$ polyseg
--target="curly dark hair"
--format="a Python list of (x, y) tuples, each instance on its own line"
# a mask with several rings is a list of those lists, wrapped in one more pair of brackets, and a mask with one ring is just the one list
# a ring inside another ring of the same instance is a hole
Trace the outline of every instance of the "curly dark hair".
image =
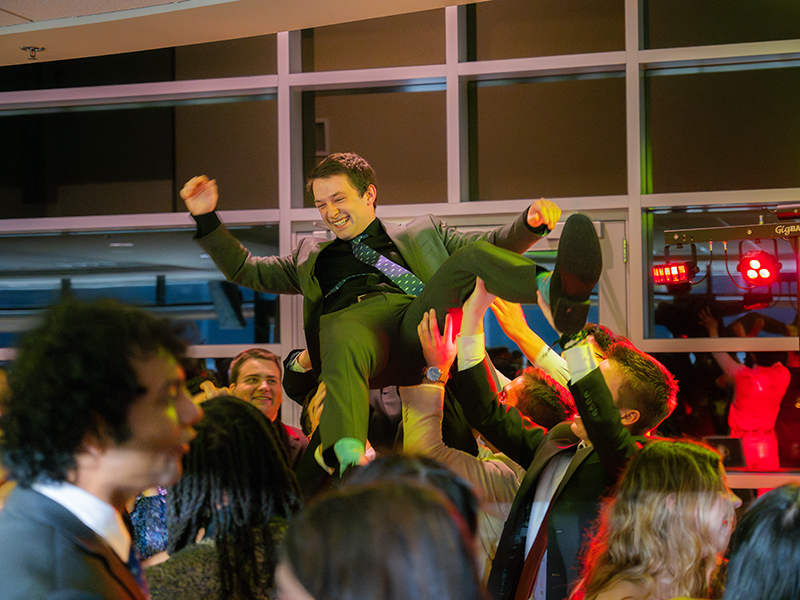
[(203, 403), (204, 418), (195, 426), (198, 435), (191, 443), (189, 452), (183, 459), (183, 477), (169, 489), (167, 495), (168, 551), (170, 555), (195, 542), (201, 529), (213, 534), (219, 559), (222, 598), (254, 599), (263, 597), (263, 590), (271, 589), (278, 553), (272, 534), (273, 527), (282, 525), (301, 505), (299, 486), (282, 446), (275, 426), (253, 405), (232, 396), (219, 396)]
[(159, 319), (142, 310), (107, 299), (85, 302), (66, 298), (46, 311), (42, 323), (22, 338), (9, 375), (11, 396), (0, 419), (0, 457), (14, 479), (24, 488), (36, 481), (63, 481), (76, 466), (75, 456), (81, 447), (88, 432), (99, 436), (103, 427), (117, 444), (130, 438), (128, 415), (130, 406), (145, 393), (131, 362), (132, 358), (146, 358), (163, 350), (179, 359), (185, 351), (185, 344), (164, 319)]

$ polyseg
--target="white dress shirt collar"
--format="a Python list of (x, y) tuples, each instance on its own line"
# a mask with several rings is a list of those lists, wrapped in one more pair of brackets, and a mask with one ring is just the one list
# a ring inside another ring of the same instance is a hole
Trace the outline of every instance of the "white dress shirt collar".
[(68, 510), (103, 539), (126, 564), (129, 559), (131, 544), (131, 537), (119, 513), (115, 508), (79, 487), (65, 482), (52, 482), (48, 483), (34, 483), (31, 488), (61, 505)]

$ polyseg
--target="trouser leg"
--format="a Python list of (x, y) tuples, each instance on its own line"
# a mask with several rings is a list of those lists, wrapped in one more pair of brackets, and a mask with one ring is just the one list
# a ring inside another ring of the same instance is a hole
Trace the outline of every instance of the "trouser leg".
[(417, 331), (417, 327), (424, 313), (435, 307), (442, 327), (447, 310), (460, 307), (474, 288), (476, 276), (483, 279), (488, 291), (512, 302), (536, 303), (536, 264), (531, 260), (485, 242), (476, 242), (456, 251), (433, 276), (417, 299), (395, 293), (379, 296), (323, 316), (320, 321), (320, 379), (328, 386), (320, 423), (321, 447), (325, 450), (342, 438), (366, 439), (368, 426), (368, 389), (392, 385), (411, 385), (421, 381), (423, 361)]
[(511, 302), (534, 305), (537, 301), (537, 287), (536, 276), (539, 269), (533, 260), (482, 241), (478, 241), (459, 249), (448, 258), (428, 282), (420, 295), (411, 303), (404, 317), (402, 331), (402, 343), (409, 344), (418, 341), (416, 329), (424, 313), (432, 308), (436, 310), (440, 328), (444, 326), (444, 318), (448, 311), (460, 307), (473, 290), (477, 276), (484, 281), (487, 291)]
[(323, 316), (320, 320), (320, 355), (321, 361), (320, 380), (326, 384), (327, 391), (320, 420), (321, 447), (324, 451), (341, 438), (352, 438), (364, 442), (367, 436), (369, 416), (369, 389), (378, 385), (371, 380), (391, 369), (390, 358), (396, 341), (403, 312), (410, 302), (410, 298), (402, 295), (382, 295)]

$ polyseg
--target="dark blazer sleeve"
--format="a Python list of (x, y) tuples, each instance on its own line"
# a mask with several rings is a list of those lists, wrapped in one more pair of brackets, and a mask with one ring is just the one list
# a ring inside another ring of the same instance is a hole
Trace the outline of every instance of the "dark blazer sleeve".
[(497, 401), (497, 392), (489, 363), (485, 358), (484, 361), (468, 369), (457, 372), (453, 379), (457, 398), (463, 409), (469, 423), (502, 452), (520, 465), (527, 466), (531, 463), (538, 447), (544, 437), (546, 430), (526, 418), (515, 408), (502, 405)]
[(598, 367), (577, 382), (569, 385), (585, 429), (607, 473), (613, 480), (617, 479), (629, 459), (641, 446), (642, 438), (631, 434), (623, 425), (620, 419), (619, 411), (614, 404), (612, 395)]
[(452, 228), (443, 227), (444, 240), (450, 254), (460, 247), (477, 240), (485, 241), (494, 245), (520, 254), (529, 249), (532, 244), (541, 239), (542, 235), (533, 231), (527, 224), (527, 208), (515, 220), (503, 226), (487, 232), (462, 233)]
[(283, 388), (287, 396), (298, 404), (303, 406), (306, 396), (312, 391), (316, 389), (318, 382), (317, 378), (313, 370), (302, 372), (292, 370), (289, 366), (303, 349), (295, 349), (290, 352), (283, 361)]
[(101, 538), (64, 507), (31, 489), (17, 487), (11, 494), (5, 507), (0, 514), (0, 598), (11, 600), (35, 598), (91, 598), (99, 596), (107, 600), (146, 600), (125, 564)]
[(298, 272), (299, 256), (303, 253), (300, 247), (290, 255), (281, 257), (273, 256), (253, 256), (222, 224), (210, 233), (196, 240), (210, 256), (218, 268), (230, 282), (258, 291), (280, 294), (302, 294), (300, 277)]

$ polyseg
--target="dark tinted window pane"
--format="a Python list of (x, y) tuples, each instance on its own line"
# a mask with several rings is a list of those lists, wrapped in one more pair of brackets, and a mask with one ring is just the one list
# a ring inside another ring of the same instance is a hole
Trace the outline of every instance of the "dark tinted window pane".
[(316, 28), (311, 32), (303, 32), (306, 37), (303, 60), (305, 71), (322, 71), (433, 64), (445, 63), (445, 32), (444, 9), (427, 11)]
[(100, 215), (185, 211), (176, 191), (192, 176), (204, 173), (220, 181), (221, 206), (227, 209), (278, 207), (276, 101), (256, 100), (108, 110), (88, 110), (0, 117), (5, 142), (0, 148), (0, 218)]
[(649, 36), (648, 48), (665, 48), (766, 41), (800, 38), (800, 4), (794, 0), (732, 0), (718, 1), (676, 0), (648, 0), (646, 12), (647, 17), (646, 30)]
[(800, 67), (783, 68), (679, 74), (649, 77), (649, 134), (648, 189), (655, 193), (794, 187), (800, 186), (800, 172), (797, 167), (797, 141), (800, 137), (800, 113), (797, 109), (797, 99), (800, 94)]
[(173, 122), (173, 108), (94, 110), (13, 116), (0, 118), (4, 141), (0, 146), (0, 217), (25, 217), (164, 212), (172, 211), (172, 181), (174, 169)]
[(277, 72), (277, 34), (271, 35), (215, 42), (179, 47), (175, 47), (175, 79), (180, 80), (249, 76), (272, 74)]
[(162, 49), (77, 59), (43, 62), (30, 61), (20, 65), (7, 66), (0, 68), (0, 91), (36, 90), (41, 89), (141, 83), (150, 82), (169, 81), (173, 79), (173, 49)]
[(473, 181), (473, 199), (486, 200), (625, 194), (627, 186), (624, 81), (620, 76), (600, 79), (557, 81), (480, 86), (475, 90), (477, 122), (477, 193)]
[(624, 24), (624, 2), (620, 0), (548, 0), (533, 2), (529, 0), (493, 0), (475, 4), (475, 60), (488, 60), (625, 50)]
[[(202, 173), (216, 179), (220, 187), (220, 208), (226, 210), (272, 208), (278, 208), (277, 103), (274, 99), (266, 99), (208, 104), (184, 105), (176, 107), (176, 187), (180, 189), (187, 180)], [(178, 211), (184, 210), (183, 203), (179, 201)]]
[[(317, 92), (314, 104), (317, 119), (327, 120), (329, 127), (328, 152), (356, 152), (369, 161), (377, 173), (378, 189), (378, 204), (409, 204), (447, 201), (445, 91), (431, 91), (358, 93), (350, 95), (324, 95)], [(306, 194), (306, 206), (313, 206), (311, 198)]]

